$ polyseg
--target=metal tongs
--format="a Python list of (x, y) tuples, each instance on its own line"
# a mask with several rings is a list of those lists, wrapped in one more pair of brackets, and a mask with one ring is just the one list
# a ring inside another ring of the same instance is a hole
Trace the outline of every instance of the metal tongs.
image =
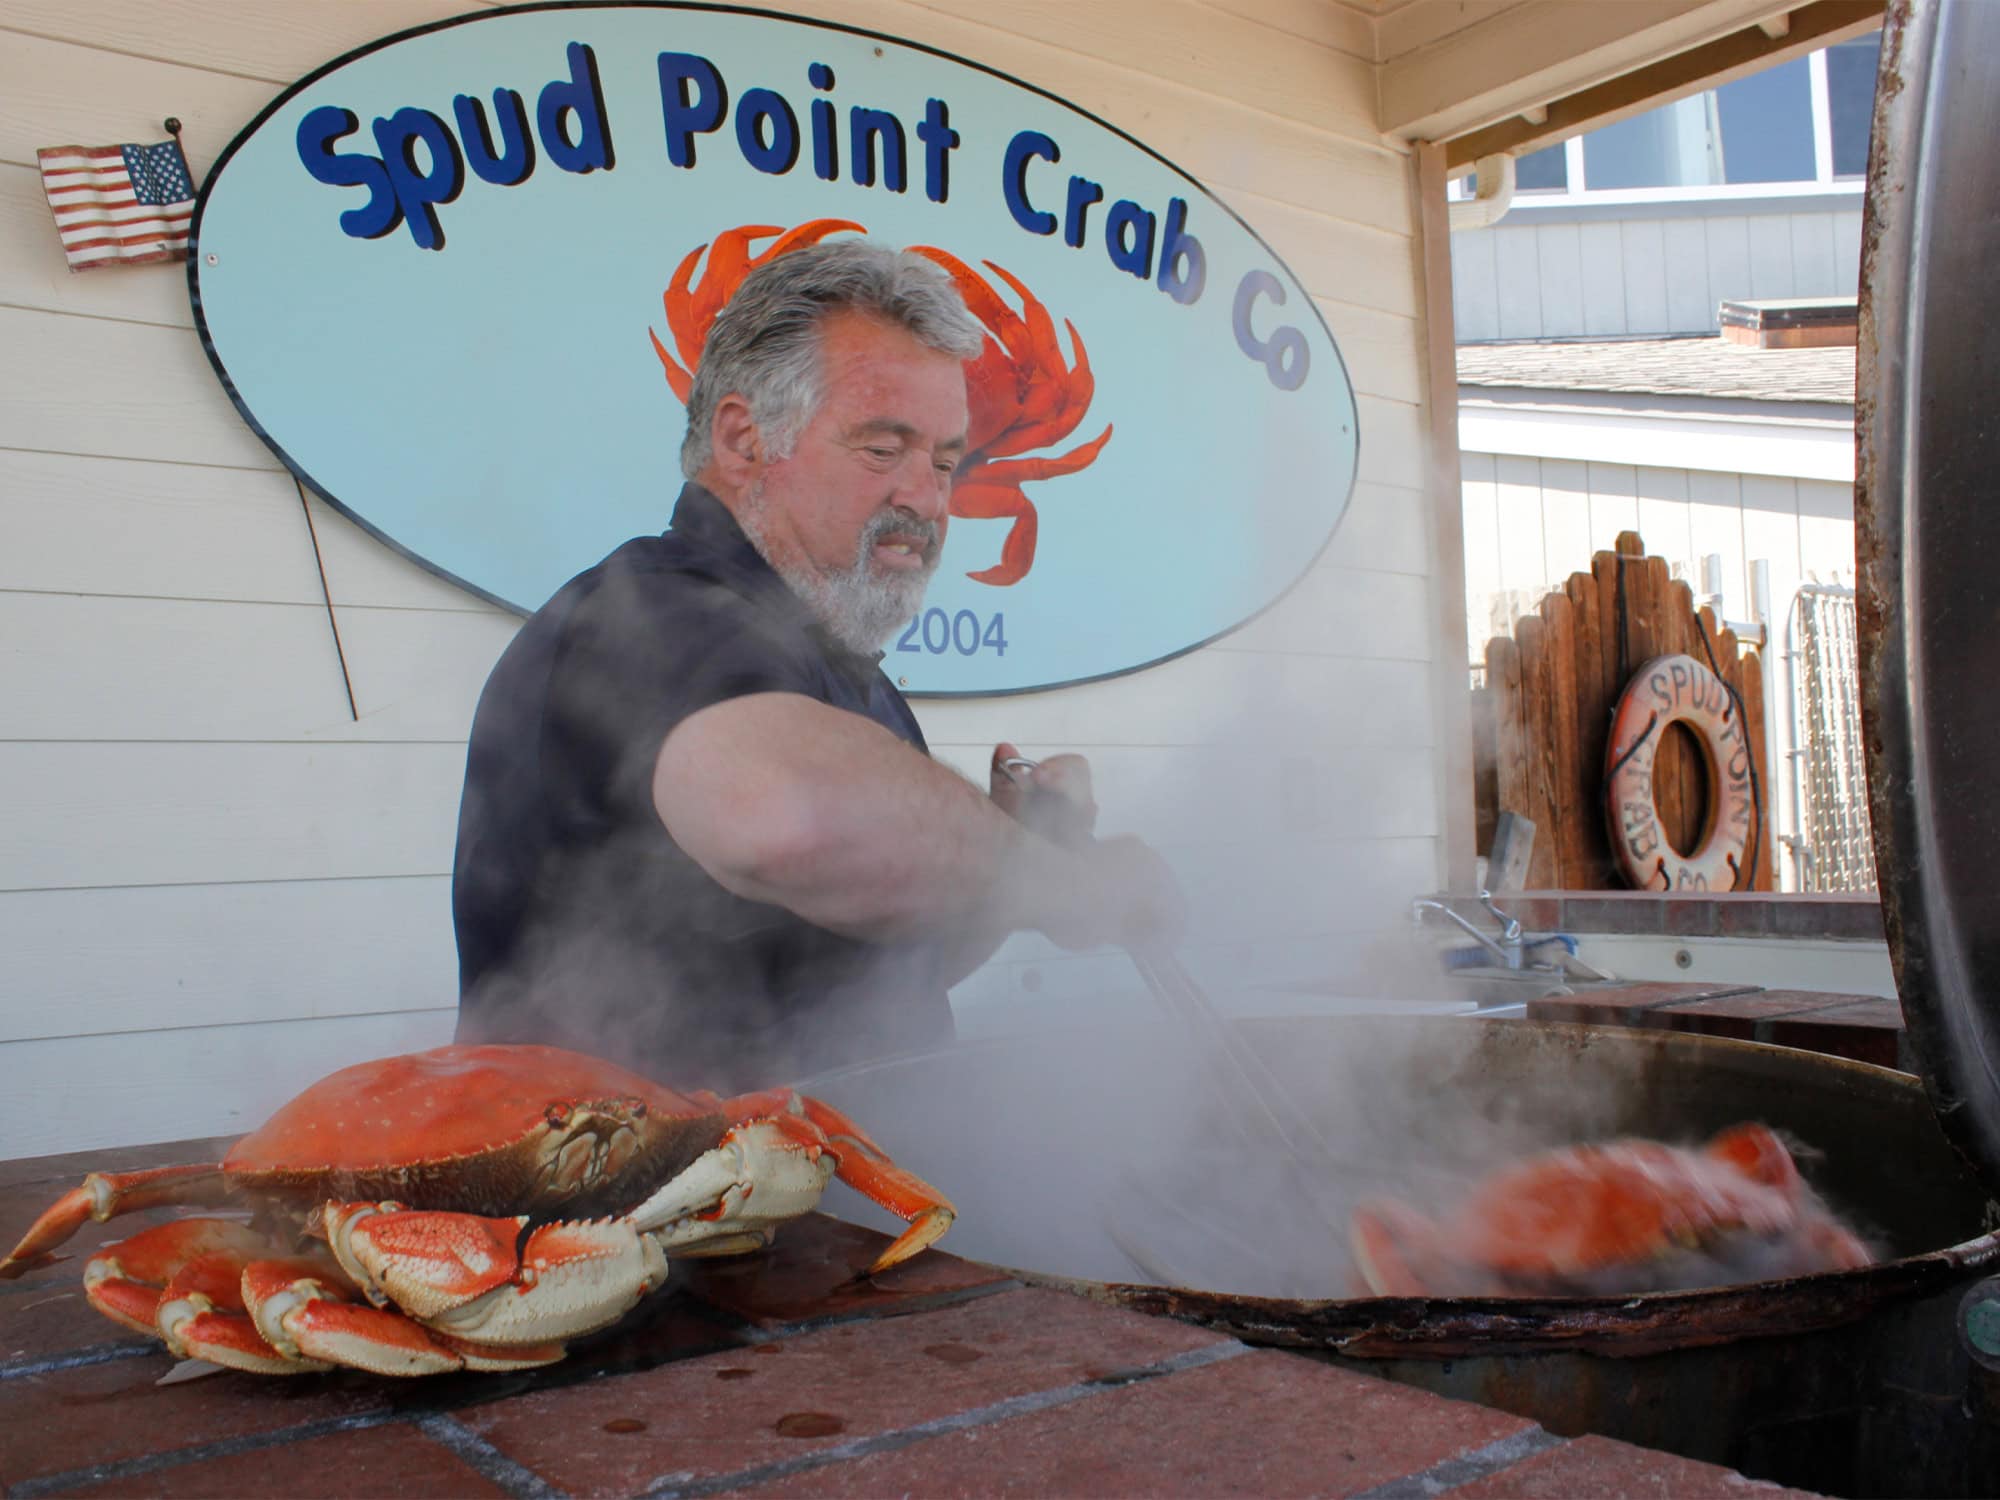
[(1250, 1144), (1275, 1143), (1298, 1165), (1326, 1164), (1335, 1159), (1333, 1149), (1308, 1114), (1296, 1103), (1252, 1045), (1216, 1009), (1179, 959), (1163, 949), (1128, 948), (1127, 952), (1147, 988), (1164, 1010), (1181, 1025), (1191, 1040), (1214, 1056), (1213, 1074), (1217, 1089), (1238, 1133)]

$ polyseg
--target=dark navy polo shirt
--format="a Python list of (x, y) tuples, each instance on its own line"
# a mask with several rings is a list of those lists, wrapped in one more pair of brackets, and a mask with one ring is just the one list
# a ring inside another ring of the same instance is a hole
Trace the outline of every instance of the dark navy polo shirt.
[(827, 637), (711, 493), (688, 484), (666, 534), (634, 539), (564, 586), (522, 628), (490, 674), (470, 734), (451, 897), (460, 963), (460, 1041), (546, 1042), (598, 1054), (670, 1083), (729, 1091), (781, 1084), (843, 1062), (947, 1042), (953, 1031), (937, 953), (924, 945), (873, 944), (845, 937), (724, 890), (672, 841), (653, 806), (652, 776), (659, 748), (673, 727), (698, 710), (753, 692), (795, 692), (871, 719), (922, 751), (927, 748), (915, 718), (874, 659), (855, 656)]

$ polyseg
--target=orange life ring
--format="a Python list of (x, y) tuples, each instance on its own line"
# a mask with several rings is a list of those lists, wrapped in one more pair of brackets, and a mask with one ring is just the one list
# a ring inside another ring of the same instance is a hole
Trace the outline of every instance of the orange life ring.
[[(1607, 747), (1606, 807), (1611, 847), (1621, 870), (1634, 889), (1728, 891), (1750, 877), (1742, 864), (1756, 821), (1751, 756), (1730, 691), (1712, 670), (1686, 654), (1651, 659), (1630, 678), (1617, 704)], [(1661, 829), (1653, 788), (1654, 759), (1669, 723), (1687, 723), (1702, 749), (1708, 788), (1708, 814), (1700, 842), (1692, 854), (1679, 854)]]

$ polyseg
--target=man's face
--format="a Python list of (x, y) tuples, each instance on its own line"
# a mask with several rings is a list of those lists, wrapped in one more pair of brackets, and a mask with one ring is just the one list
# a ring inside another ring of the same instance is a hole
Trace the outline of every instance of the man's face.
[(857, 652), (874, 650), (917, 609), (944, 542), (952, 475), (965, 450), (968, 417), (963, 367), (956, 357), (927, 348), (905, 332), (852, 312), (833, 315), (822, 328), (823, 401), (786, 459), (765, 462), (749, 497), (747, 524), (776, 570), (804, 596), (832, 632)]

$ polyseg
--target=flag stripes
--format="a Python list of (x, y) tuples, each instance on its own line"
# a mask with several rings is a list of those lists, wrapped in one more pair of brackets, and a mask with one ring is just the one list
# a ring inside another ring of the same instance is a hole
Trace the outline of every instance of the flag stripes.
[(195, 197), (192, 180), (177, 141), (150, 145), (44, 148), (37, 153), (45, 190), (70, 269), (77, 270), (114, 262), (137, 263), (185, 258)]

